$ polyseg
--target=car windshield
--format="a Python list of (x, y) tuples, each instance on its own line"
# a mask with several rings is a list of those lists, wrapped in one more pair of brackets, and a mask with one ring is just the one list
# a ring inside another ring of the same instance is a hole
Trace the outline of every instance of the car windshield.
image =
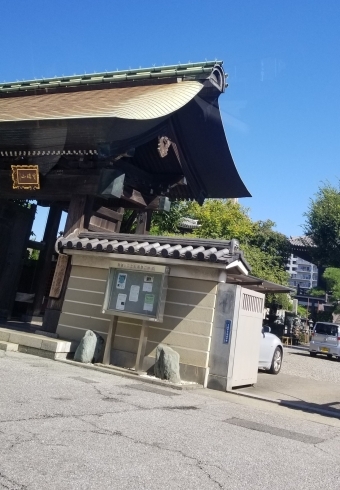
[(325, 323), (317, 323), (315, 327), (315, 333), (320, 334), (322, 334), (332, 336), (337, 336), (338, 332), (338, 326), (336, 325), (332, 325)]

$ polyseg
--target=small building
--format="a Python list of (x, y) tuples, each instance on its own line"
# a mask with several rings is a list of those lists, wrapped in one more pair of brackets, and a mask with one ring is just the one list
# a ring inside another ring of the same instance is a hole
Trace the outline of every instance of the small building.
[[(122, 281), (113, 280), (113, 288), (117, 289), (113, 302), (116, 320), (109, 360), (112, 364), (127, 368), (149, 370), (155, 362), (155, 349), (160, 344), (167, 344), (180, 354), (181, 379), (199, 383), (206, 387), (223, 390), (236, 386), (255, 383), (257, 375), (259, 348), (266, 292), (288, 292), (290, 289), (250, 276), (250, 267), (239, 248), (237, 240), (232, 241), (149, 236), (132, 234), (115, 234), (77, 231), (58, 241), (59, 259), (60, 263), (71, 261), (64, 300), (56, 332), (65, 339), (80, 340), (87, 329), (94, 330), (106, 339), (111, 335), (112, 319), (105, 302), (111, 269), (123, 271)], [(150, 318), (155, 297), (146, 299), (150, 294), (154, 295), (153, 276), (162, 266), (167, 275), (167, 286), (164, 297), (164, 313), (162, 319)], [(145, 320), (127, 312), (129, 304), (134, 308), (139, 301), (145, 310)], [(139, 287), (137, 279), (129, 284), (126, 279), (127, 271), (142, 274), (142, 282)], [(55, 279), (50, 295), (57, 297), (61, 293), (62, 282)]]

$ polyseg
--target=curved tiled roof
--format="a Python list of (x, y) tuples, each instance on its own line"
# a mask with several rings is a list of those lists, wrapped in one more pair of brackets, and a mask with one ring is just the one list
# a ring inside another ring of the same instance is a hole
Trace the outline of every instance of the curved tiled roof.
[[(153, 258), (174, 259), (180, 262), (193, 261), (204, 263), (225, 265), (228, 270), (228, 282), (240, 285), (252, 290), (265, 293), (272, 292), (288, 293), (293, 289), (249, 275), (250, 267), (239, 248), (239, 242), (234, 239), (228, 241), (224, 240), (194, 239), (171, 237), (129, 234), (119, 234), (99, 232), (86, 232), (80, 233), (76, 231), (71, 235), (61, 238), (57, 241), (58, 251), (86, 251), (90, 253), (110, 253), (114, 259), (120, 254), (128, 259), (132, 256), (149, 257), (151, 262)], [(234, 266), (240, 270), (235, 274)]]
[(228, 241), (221, 240), (191, 239), (172, 237), (126, 234), (112, 234), (89, 232), (87, 233), (81, 233), (77, 236), (70, 236), (57, 240), (58, 250), (67, 249), (85, 250), (96, 252), (116, 253), (128, 255), (133, 255), (169, 258), (181, 260), (192, 260), (203, 261), (213, 263), (222, 263), (229, 264), (240, 259), (248, 270), (251, 268), (244, 258), (242, 253), (239, 249), (239, 243), (235, 239)]
[(290, 237), (289, 241), (292, 247), (305, 247), (303, 248), (310, 247), (314, 247), (316, 246), (311, 237), (307, 236), (297, 236), (295, 237)]

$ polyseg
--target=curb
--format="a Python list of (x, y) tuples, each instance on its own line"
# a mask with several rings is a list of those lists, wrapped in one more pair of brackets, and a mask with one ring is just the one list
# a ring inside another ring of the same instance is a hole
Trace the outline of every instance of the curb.
[(309, 351), (309, 347), (305, 346), (288, 346), (284, 345), (283, 347), (286, 349), (292, 349), (305, 351)]
[(269, 398), (263, 396), (244, 393), (232, 391), (226, 392), (234, 395), (253, 399), (263, 401), (270, 403), (275, 404), (279, 406), (288, 408), (297, 409), (301, 411), (308, 412), (313, 414), (317, 414), (339, 419), (340, 419), (340, 412), (338, 411), (328, 410), (319, 408), (315, 408), (311, 406), (306, 401), (306, 405), (302, 405), (296, 402), (286, 401), (282, 401)]
[(203, 386), (198, 384), (185, 384), (181, 385), (158, 379), (155, 379), (132, 372), (129, 372), (121, 368), (114, 366), (106, 366), (99, 364), (85, 364), (70, 360), (64, 359), (54, 359), (55, 361), (75, 366), (80, 368), (97, 371), (126, 378), (132, 379), (140, 382), (152, 384), (181, 391), (186, 391), (190, 390), (203, 389)]

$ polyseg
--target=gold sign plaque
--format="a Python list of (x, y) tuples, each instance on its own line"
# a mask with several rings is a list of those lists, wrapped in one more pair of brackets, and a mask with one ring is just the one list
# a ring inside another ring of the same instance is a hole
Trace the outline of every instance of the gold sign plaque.
[(12, 173), (13, 189), (17, 189), (36, 190), (40, 189), (39, 173), (39, 169), (38, 165), (11, 165)]

